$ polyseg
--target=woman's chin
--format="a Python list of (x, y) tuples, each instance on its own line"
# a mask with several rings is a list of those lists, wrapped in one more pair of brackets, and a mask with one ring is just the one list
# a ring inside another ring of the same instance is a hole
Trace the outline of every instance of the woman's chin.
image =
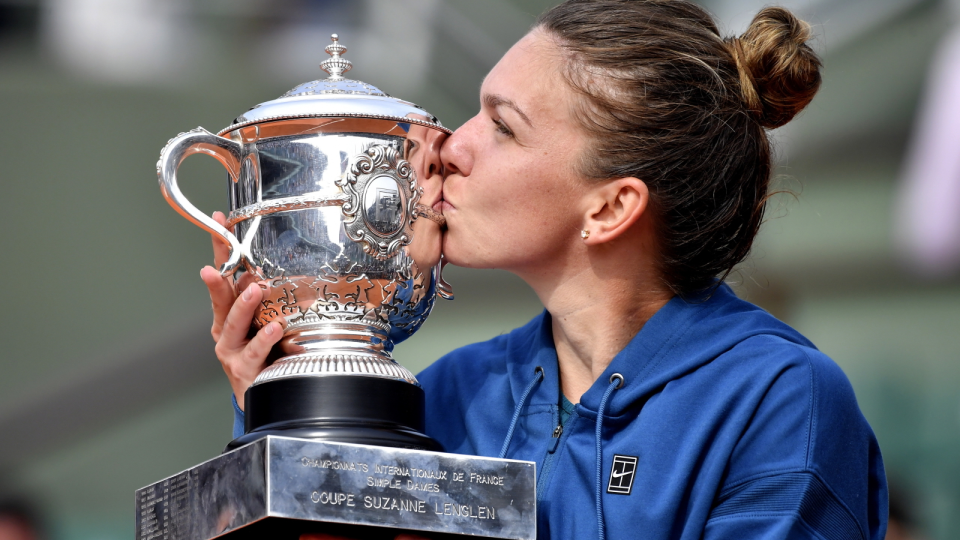
[(442, 250), (444, 262), (455, 266), (467, 268), (477, 268), (475, 257), (472, 257), (458, 246), (455, 240), (451, 240), (449, 232), (443, 236)]

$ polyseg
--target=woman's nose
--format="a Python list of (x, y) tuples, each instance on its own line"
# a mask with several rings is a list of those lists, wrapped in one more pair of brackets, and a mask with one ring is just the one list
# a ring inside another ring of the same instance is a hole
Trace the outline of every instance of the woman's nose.
[(468, 128), (473, 121), (469, 121), (459, 128), (443, 142), (440, 153), (440, 157), (445, 177), (455, 173), (464, 176), (468, 176), (472, 165), (472, 159), (469, 150), (469, 145)]

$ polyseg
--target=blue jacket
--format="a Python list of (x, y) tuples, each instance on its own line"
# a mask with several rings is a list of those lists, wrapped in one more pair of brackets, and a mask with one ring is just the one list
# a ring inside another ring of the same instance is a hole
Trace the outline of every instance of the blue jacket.
[[(460, 348), (438, 360), (418, 376), (427, 396), (427, 432), (450, 452), (497, 457), (506, 445), (505, 457), (537, 463), (538, 539), (602, 538), (601, 523), (608, 538), (677, 539), (815, 539), (826, 540), (883, 539), (886, 530), (887, 492), (882, 462), (876, 439), (858, 407), (853, 391), (841, 369), (797, 332), (721, 285), (711, 297), (692, 303), (676, 297), (653, 316), (583, 397), (557, 438), (559, 381), (549, 313), (543, 313), (524, 326), (492, 340)], [(515, 429), (509, 437), (511, 419), (516, 415)]]

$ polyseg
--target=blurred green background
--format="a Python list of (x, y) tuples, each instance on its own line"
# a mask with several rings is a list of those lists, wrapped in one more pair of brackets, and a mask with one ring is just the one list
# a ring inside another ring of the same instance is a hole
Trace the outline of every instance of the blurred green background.
[[(160, 196), (153, 165), (168, 138), (199, 125), (216, 132), (252, 105), (275, 98), (296, 84), (323, 76), (318, 67), (330, 34), (337, 31), (355, 67), (349, 75), (421, 105), (454, 129), (476, 112), (481, 78), (553, 0), (0, 0), (0, 232), (0, 252), (7, 302), (0, 319), (0, 493), (27, 497), (38, 504), (52, 540), (129, 539), (134, 531), (134, 490), (217, 455), (231, 436), (230, 390), (212, 350), (207, 295), (197, 272), (210, 258), (209, 237), (175, 213)], [(891, 480), (915, 518), (915, 533), (933, 539), (956, 538), (960, 520), (960, 277), (955, 270), (924, 278), (910, 272), (894, 241), (903, 163), (932, 57), (957, 18), (949, 3), (930, 0), (798, 0), (783, 3), (813, 23), (825, 64), (823, 89), (805, 113), (778, 133), (778, 187), (793, 193), (773, 197), (766, 224), (750, 259), (730, 279), (740, 293), (802, 331), (840, 364), (854, 384), (862, 409), (877, 433)], [(440, 303), (425, 328), (395, 351), (399, 360), (415, 372), (454, 347), (509, 331), (543, 309), (527, 286), (508, 273), (450, 269), (457, 301)], [(226, 207), (224, 172), (216, 161), (192, 157), (181, 168), (181, 186), (197, 206), (210, 211)], [(727, 33), (740, 33), (764, 1), (704, 0)]]

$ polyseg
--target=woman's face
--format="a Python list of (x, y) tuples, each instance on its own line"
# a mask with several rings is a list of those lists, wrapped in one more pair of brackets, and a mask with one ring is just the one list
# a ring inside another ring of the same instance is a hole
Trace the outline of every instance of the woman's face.
[(481, 110), (447, 139), (440, 152), (445, 172), (442, 205), (448, 228), (443, 241), (444, 256), (453, 264), (469, 267), (506, 269), (522, 274), (553, 265), (564, 257), (580, 238), (584, 212), (582, 196), (588, 184), (577, 174), (578, 157), (588, 141), (572, 114), (573, 94), (559, 71), (563, 61), (560, 50), (544, 32), (535, 29), (511, 48), (485, 79), (481, 87)]

